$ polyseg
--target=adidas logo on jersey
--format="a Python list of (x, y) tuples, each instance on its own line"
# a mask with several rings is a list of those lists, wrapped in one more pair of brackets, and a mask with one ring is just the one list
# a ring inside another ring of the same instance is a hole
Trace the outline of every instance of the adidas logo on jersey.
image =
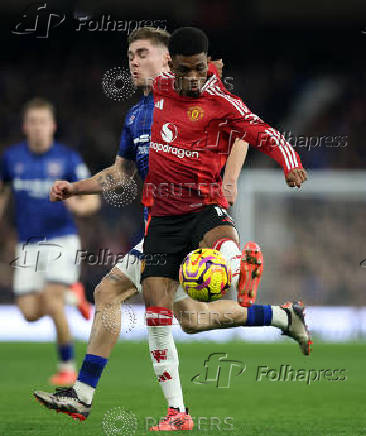
[(160, 99), (162, 100), (157, 101), (154, 106), (160, 109), (161, 110), (163, 110), (164, 99)]

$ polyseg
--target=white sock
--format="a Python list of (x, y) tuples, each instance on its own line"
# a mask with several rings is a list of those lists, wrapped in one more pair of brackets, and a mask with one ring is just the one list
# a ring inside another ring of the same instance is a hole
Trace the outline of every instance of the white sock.
[(287, 328), (288, 326), (288, 317), (286, 312), (279, 306), (271, 306), (272, 312), (272, 318), (271, 325), (276, 327), (283, 328)]
[(73, 387), (77, 394), (79, 399), (84, 402), (88, 404), (91, 404), (93, 399), (94, 391), (95, 393), (95, 388), (85, 383), (78, 381), (76, 381), (73, 386)]
[(68, 372), (75, 371), (76, 369), (75, 364), (76, 363), (72, 360), (68, 361), (59, 361), (58, 366), (58, 370), (64, 372)]
[(146, 320), (148, 335), (150, 355), (152, 360), (155, 373), (158, 379), (164, 395), (168, 403), (168, 407), (179, 408), (180, 413), (185, 411), (178, 369), (179, 365), (179, 360), (172, 333), (172, 323), (173, 315), (171, 311), (166, 308), (156, 307), (151, 307), (146, 309)]
[(232, 300), (237, 300), (237, 289), (240, 276), (241, 251), (237, 244), (233, 241), (228, 239), (221, 239), (216, 242), (213, 248), (219, 250), (222, 255), (230, 267), (232, 272), (232, 277), (231, 288), (227, 293)]
[(64, 293), (64, 301), (66, 305), (70, 306), (77, 307), (79, 302), (78, 299), (77, 295), (72, 291), (70, 289), (66, 289)]

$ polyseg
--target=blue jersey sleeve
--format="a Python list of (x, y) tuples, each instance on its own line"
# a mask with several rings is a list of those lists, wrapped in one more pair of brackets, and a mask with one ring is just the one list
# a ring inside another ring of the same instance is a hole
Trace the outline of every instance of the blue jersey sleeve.
[(70, 167), (68, 173), (67, 178), (69, 182), (75, 182), (90, 177), (90, 173), (86, 165), (79, 154), (73, 151), (72, 154), (70, 161)]
[(133, 138), (131, 134), (130, 128), (127, 124), (127, 120), (131, 120), (129, 119), (133, 117), (128, 113), (126, 117), (125, 121), (121, 135), (120, 143), (118, 153), (119, 156), (126, 159), (132, 160), (136, 161), (136, 151), (134, 145)]
[(0, 158), (0, 181), (4, 183), (8, 183), (11, 182), (11, 176), (9, 170), (7, 155), (5, 152)]

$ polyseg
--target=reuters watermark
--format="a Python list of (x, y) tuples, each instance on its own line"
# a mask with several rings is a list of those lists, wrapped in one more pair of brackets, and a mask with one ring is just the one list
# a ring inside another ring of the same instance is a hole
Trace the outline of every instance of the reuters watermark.
[(347, 380), (346, 369), (314, 369), (294, 368), (288, 364), (281, 364), (279, 368), (272, 368), (266, 365), (257, 366), (256, 379), (257, 382), (267, 381), (274, 382), (304, 382), (309, 385), (312, 383), (325, 381), (330, 382), (341, 382)]
[[(193, 421), (193, 430), (206, 431), (218, 431), (222, 432), (229, 431), (234, 431), (233, 417), (229, 417), (205, 416), (199, 416), (197, 417), (191, 417)], [(145, 431), (149, 431), (150, 428), (158, 425), (160, 420), (166, 417), (163, 417), (159, 420), (153, 417), (149, 416), (145, 418)]]
[(206, 326), (215, 326), (215, 328), (222, 329), (228, 328), (233, 326), (234, 322), (233, 313), (229, 312), (199, 311), (180, 311), (179, 313), (175, 313), (175, 317), (180, 325), (185, 325), (184, 330), (186, 333), (193, 334), (198, 332)]

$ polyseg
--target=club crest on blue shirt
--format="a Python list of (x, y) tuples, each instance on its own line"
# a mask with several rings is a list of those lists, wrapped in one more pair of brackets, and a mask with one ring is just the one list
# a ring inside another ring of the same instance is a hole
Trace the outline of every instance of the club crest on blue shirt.
[(24, 172), (24, 163), (22, 162), (17, 162), (14, 167), (14, 170), (15, 174), (19, 175)]
[(63, 170), (62, 163), (58, 161), (51, 161), (47, 163), (47, 172), (50, 178), (51, 177), (61, 177), (62, 172)]

